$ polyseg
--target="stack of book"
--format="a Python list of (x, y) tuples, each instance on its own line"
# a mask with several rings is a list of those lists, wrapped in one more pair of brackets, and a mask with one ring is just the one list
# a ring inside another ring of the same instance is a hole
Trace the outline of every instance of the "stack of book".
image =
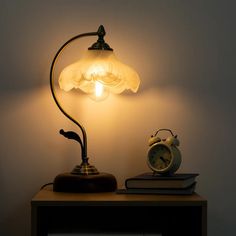
[(194, 173), (176, 173), (170, 176), (156, 175), (150, 172), (148, 172), (126, 179), (124, 188), (117, 190), (117, 193), (121, 193), (154, 194), (160, 194), (183, 195), (188, 195), (193, 193), (195, 189), (196, 185), (196, 177), (200, 174)]

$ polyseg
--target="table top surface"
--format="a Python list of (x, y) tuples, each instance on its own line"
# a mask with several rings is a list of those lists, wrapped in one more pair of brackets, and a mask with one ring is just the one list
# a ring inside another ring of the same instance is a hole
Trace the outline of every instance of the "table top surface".
[(98, 193), (74, 193), (54, 192), (51, 186), (47, 186), (39, 191), (32, 199), (31, 202), (32, 206), (43, 206), (62, 205), (66, 206), (73, 205), (77, 205), (106, 206), (123, 206), (127, 205), (142, 206), (179, 206), (207, 206), (207, 200), (203, 198), (203, 197), (196, 193), (189, 195), (168, 195), (146, 194), (118, 194), (114, 192)]

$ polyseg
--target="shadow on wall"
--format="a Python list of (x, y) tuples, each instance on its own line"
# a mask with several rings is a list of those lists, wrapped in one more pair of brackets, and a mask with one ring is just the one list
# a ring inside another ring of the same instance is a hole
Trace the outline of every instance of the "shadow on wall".
[[(9, 210), (10, 209), (12, 211), (8, 212), (10, 211), (7, 212), (3, 207), (3, 216), (0, 223), (0, 234), (3, 235), (19, 235), (19, 231), (21, 236), (22, 235), (29, 235), (30, 229), (30, 216), (29, 218), (30, 212), (29, 202), (28, 199), (32, 197), (29, 195), (25, 195), (24, 198), (24, 202), (20, 202), (22, 203), (15, 205), (14, 202), (12, 206), (12, 202), (11, 200), (11, 205), (9, 205), (7, 209)], [(9, 193), (7, 196), (8, 199), (3, 202), (9, 202), (9, 197), (13, 193)], [(5, 194), (3, 194), (0, 200), (4, 200)], [(14, 194), (14, 196), (20, 195), (15, 193)], [(13, 222), (14, 223), (14, 227), (12, 227)]]

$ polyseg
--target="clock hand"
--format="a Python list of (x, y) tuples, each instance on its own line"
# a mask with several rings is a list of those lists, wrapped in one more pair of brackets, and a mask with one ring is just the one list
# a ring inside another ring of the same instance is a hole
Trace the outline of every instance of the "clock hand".
[(166, 161), (161, 155), (160, 159), (165, 163), (166, 163)]

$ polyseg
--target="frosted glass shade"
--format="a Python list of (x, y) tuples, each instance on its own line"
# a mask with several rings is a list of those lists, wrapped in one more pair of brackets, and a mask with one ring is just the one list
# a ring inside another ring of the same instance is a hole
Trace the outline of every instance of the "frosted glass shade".
[(133, 69), (119, 61), (114, 54), (113, 51), (107, 50), (88, 50), (82, 58), (78, 61), (64, 68), (61, 73), (59, 77), (59, 84), (60, 88), (66, 91), (69, 91), (74, 88), (76, 89), (78, 88), (85, 92), (89, 94), (93, 94), (96, 96), (102, 96), (103, 93), (113, 93), (118, 94), (122, 92), (127, 89), (129, 89), (134, 92), (137, 92), (140, 82), (139, 76)]

